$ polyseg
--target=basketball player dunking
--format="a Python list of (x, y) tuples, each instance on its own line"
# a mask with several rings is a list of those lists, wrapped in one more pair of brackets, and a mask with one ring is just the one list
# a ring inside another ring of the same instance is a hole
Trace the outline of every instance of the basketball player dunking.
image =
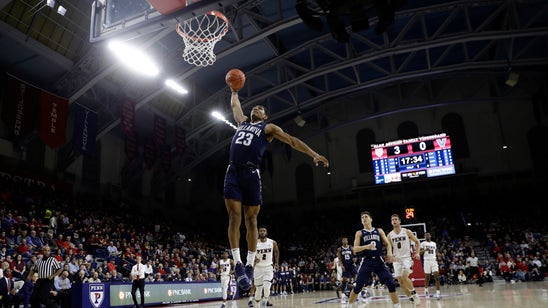
[[(229, 219), (228, 234), (229, 243), (235, 264), (234, 272), (240, 288), (246, 291), (250, 289), (253, 276), (253, 264), (255, 257), (258, 238), (257, 219), (262, 202), (260, 173), (259, 166), (266, 147), (272, 140), (276, 139), (289, 145), (293, 148), (311, 157), (316, 165), (323, 164), (326, 168), (330, 165), (327, 159), (313, 150), (301, 140), (286, 133), (277, 125), (265, 122), (268, 117), (265, 107), (260, 105), (253, 107), (250, 120), (244, 115), (237, 91), (232, 90), (231, 103), (234, 119), (238, 125), (237, 129), (232, 140), (229, 155), (230, 162), (226, 172), (224, 184), (224, 197)], [(242, 220), (242, 213), (245, 217), (246, 235), (248, 252), (245, 268), (240, 254), (240, 227)]]

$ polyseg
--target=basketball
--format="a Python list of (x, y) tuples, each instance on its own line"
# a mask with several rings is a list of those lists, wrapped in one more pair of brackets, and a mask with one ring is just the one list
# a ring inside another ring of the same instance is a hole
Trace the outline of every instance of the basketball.
[(245, 74), (240, 70), (238, 69), (232, 69), (227, 72), (225, 79), (226, 83), (230, 87), (232, 91), (238, 91), (243, 88), (244, 85), (246, 80)]

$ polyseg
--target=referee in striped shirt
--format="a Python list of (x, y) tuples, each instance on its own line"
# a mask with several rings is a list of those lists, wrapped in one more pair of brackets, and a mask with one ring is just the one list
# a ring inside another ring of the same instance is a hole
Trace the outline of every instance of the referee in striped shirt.
[(30, 270), (28, 277), (30, 278), (35, 272), (38, 273), (38, 279), (35, 284), (31, 297), (31, 308), (40, 308), (43, 303), (47, 308), (54, 307), (59, 307), (53, 300), (50, 293), (54, 286), (54, 278), (62, 273), (62, 268), (60, 264), (51, 254), (51, 250), (49, 246), (46, 245), (42, 247), (43, 257), (37, 260), (34, 266)]

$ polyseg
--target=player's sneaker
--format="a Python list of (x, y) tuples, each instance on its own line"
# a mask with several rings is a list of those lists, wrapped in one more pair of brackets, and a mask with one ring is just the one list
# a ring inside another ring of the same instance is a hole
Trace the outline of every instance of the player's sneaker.
[(226, 307), (224, 303), (223, 303), (220, 308), (225, 308)]
[(441, 298), (441, 297), (440, 293), (436, 293), (435, 298), (437, 299), (435, 300), (440, 300)]
[(417, 294), (413, 294), (411, 297), (414, 307), (420, 306), (421, 304), (419, 296)]
[(243, 266), (241, 262), (238, 262), (235, 267), (234, 271), (236, 275), (236, 279), (240, 288), (245, 291), (248, 291), (251, 287), (251, 282), (247, 275), (246, 276), (246, 271)]
[(266, 306), (273, 306), (273, 304), (268, 301), (266, 301)]
[(248, 264), (248, 265), (245, 266), (245, 273), (251, 283), (252, 279), (253, 281), (254, 274), (254, 270), (253, 266)]
[(371, 301), (372, 295), (370, 291), (366, 288), (367, 289), (363, 289), (360, 293), (360, 299), (362, 303), (367, 303)]
[(254, 300), (249, 300), (248, 303), (248, 307), (252, 308), (253, 306), (254, 308), (253, 301)]
[(429, 299), (428, 298), (430, 297), (429, 292), (429, 290), (427, 289), (425, 289), (425, 298)]

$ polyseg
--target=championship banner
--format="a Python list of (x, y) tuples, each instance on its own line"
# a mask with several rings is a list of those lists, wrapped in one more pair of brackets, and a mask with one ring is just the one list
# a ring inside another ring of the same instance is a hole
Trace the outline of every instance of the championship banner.
[(182, 157), (184, 155), (186, 148), (186, 132), (184, 128), (176, 126), (175, 129), (175, 136), (176, 150), (178, 155)]
[(96, 140), (98, 121), (98, 117), (97, 113), (90, 110), (80, 105), (76, 104), (74, 111), (74, 119), (73, 142), (73, 146), (75, 151), (79, 152), (84, 155), (90, 154), (94, 152), (96, 144)]
[(145, 142), (144, 151), (144, 160), (145, 166), (147, 169), (151, 169), (153, 167), (155, 159), (155, 152), (156, 148), (154, 144), (154, 142), (151, 138), (147, 138)]
[(166, 137), (166, 120), (163, 118), (157, 115), (155, 115), (154, 122), (154, 130), (155, 142), (156, 146), (160, 147), (164, 145)]
[(18, 138), (32, 132), (36, 126), (39, 109), (40, 93), (40, 89), (33, 86), (6, 73), (5, 89), (5, 93), (2, 111), (2, 118), (6, 125), (6, 130), (10, 137)]
[(121, 118), (121, 125), (123, 134), (127, 136), (135, 133), (134, 123), (135, 119), (135, 108), (134, 103), (128, 100), (127, 100), (123, 103), (122, 107)]
[(125, 136), (125, 152), (127, 161), (131, 163), (137, 156), (138, 152), (137, 137), (135, 133), (132, 133)]
[(53, 149), (57, 148), (65, 144), (66, 140), (66, 128), (68, 112), (68, 99), (57, 96), (45, 91), (41, 91), (40, 96), (40, 123), (39, 136), (46, 145)]

